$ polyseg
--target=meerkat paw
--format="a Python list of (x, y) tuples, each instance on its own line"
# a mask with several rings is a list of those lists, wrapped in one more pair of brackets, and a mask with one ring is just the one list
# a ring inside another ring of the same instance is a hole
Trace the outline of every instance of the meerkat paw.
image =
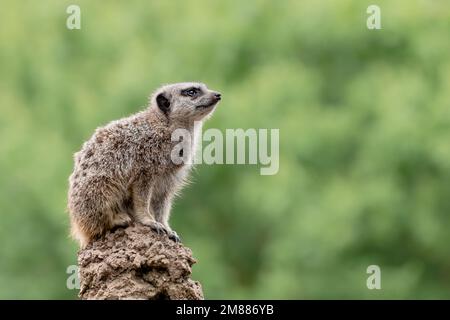
[(181, 239), (180, 238), (176, 232), (172, 230), (169, 230), (169, 235), (168, 233), (169, 239), (170, 239), (177, 243), (181, 242)]
[(169, 234), (169, 232), (165, 226), (161, 223), (156, 221), (144, 221), (143, 224), (150, 227), (151, 229), (160, 235), (161, 234)]
[(169, 227), (159, 222), (155, 221), (146, 221), (141, 223), (148, 226), (154, 231), (160, 235), (160, 234), (164, 234), (168, 235), (169, 239), (173, 240), (175, 242), (180, 242), (180, 238), (176, 232), (174, 231)]
[(123, 213), (121, 214), (115, 214), (112, 220), (112, 226), (113, 228), (120, 227), (126, 227), (130, 225), (132, 220), (130, 216), (127, 214)]

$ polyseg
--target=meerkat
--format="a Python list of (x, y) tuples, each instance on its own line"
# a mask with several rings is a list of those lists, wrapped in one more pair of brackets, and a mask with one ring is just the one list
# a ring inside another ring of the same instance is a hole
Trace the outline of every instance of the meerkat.
[(144, 110), (128, 117), (113, 121), (103, 127), (98, 127), (93, 135), (74, 156), (74, 170), (69, 179), (68, 203), (71, 225), (71, 234), (83, 247), (109, 230), (118, 227), (125, 227), (133, 221), (149, 226), (158, 233), (165, 233), (174, 241), (179, 242), (178, 234), (171, 229), (168, 222), (173, 198), (181, 190), (187, 179), (193, 161), (185, 161), (180, 164), (172, 162), (171, 153), (177, 142), (172, 141), (172, 133), (177, 129), (186, 129), (191, 135), (194, 147), (189, 150), (180, 150), (191, 154), (182, 156), (192, 159), (195, 152), (195, 146), (203, 121), (210, 117), (221, 97), (221, 93), (207, 89), (206, 84), (189, 82), (172, 84), (163, 86), (150, 95), (148, 107)]

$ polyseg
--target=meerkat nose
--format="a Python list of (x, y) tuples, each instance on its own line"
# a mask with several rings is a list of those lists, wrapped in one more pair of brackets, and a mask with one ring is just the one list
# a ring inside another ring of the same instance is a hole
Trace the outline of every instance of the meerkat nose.
[(214, 92), (214, 95), (217, 100), (221, 100), (221, 93), (216, 92), (215, 94)]

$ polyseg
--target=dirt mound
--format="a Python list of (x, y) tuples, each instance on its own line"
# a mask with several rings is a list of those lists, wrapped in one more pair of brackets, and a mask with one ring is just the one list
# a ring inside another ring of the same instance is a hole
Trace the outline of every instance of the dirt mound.
[(134, 225), (127, 228), (121, 228), (109, 233), (105, 237), (90, 244), (78, 253), (78, 260), (80, 283), (80, 290), (79, 297), (83, 299), (193, 299), (197, 300), (204, 299), (200, 283), (190, 279), (192, 265), (196, 262), (190, 249), (169, 239), (166, 235), (159, 235), (148, 227), (140, 225)]

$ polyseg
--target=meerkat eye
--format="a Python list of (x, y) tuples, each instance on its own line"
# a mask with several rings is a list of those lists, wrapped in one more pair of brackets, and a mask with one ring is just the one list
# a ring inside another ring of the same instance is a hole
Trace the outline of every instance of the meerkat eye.
[(184, 90), (183, 94), (187, 96), (194, 97), (198, 95), (199, 91), (199, 89), (195, 88), (190, 88), (185, 90)]

